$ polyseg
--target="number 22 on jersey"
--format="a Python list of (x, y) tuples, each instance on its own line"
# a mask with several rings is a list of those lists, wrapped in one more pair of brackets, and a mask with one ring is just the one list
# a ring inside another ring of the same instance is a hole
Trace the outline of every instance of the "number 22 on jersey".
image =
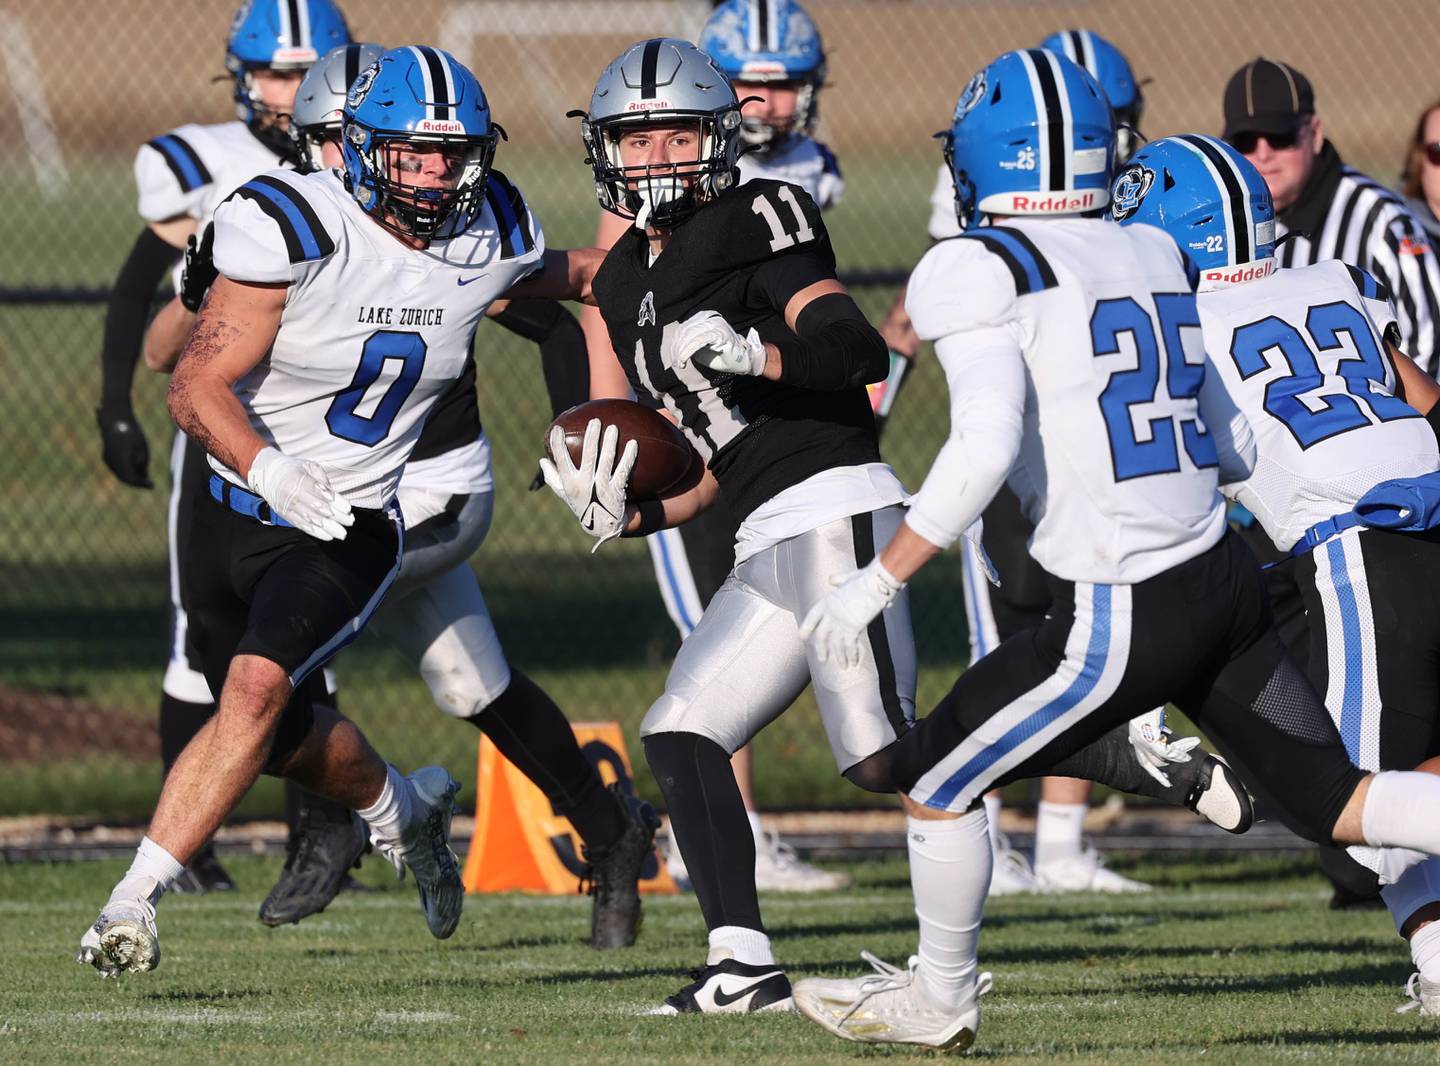
[[(1196, 400), (1204, 380), (1205, 361), (1189, 362), (1185, 357), (1183, 329), (1193, 329), (1198, 342), (1200, 323), (1193, 293), (1154, 293), (1154, 316), (1132, 297), (1097, 300), (1089, 325), (1096, 359), (1122, 353), (1121, 337), (1129, 336), (1137, 357), (1136, 366), (1112, 372), (1098, 402), (1106, 425), (1116, 482), (1180, 471), (1179, 449), (1181, 445), (1196, 468), (1217, 467), (1218, 459), (1214, 442), (1200, 419)], [(1148, 439), (1136, 433), (1135, 406), (1155, 403), (1170, 411), (1148, 419)], [(1160, 394), (1162, 357), (1165, 369), (1165, 395)]]

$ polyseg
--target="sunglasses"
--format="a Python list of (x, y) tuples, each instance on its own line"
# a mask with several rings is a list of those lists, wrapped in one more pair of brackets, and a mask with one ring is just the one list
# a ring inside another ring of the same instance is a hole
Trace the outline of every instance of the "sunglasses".
[(1423, 146), (1425, 157), (1430, 165), (1440, 167), (1440, 142), (1426, 144)]
[(1307, 124), (1302, 123), (1291, 130), (1283, 133), (1266, 133), (1245, 132), (1237, 133), (1229, 138), (1229, 143), (1243, 155), (1249, 155), (1253, 153), (1262, 139), (1266, 141), (1272, 150), (1279, 151), (1294, 149), (1308, 128)]

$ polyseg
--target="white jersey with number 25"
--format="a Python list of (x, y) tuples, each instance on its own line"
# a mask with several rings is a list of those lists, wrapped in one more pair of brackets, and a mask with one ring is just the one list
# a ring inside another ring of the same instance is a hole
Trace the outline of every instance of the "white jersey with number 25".
[[(950, 352), (983, 352), (986, 360), (1007, 360), (1006, 373), (1023, 357), (1024, 394), (1018, 453), (1007, 478), (1035, 527), (1030, 553), (1049, 573), (1066, 580), (1104, 584), (1140, 582), (1199, 554), (1217, 542), (1225, 530), (1224, 503), (1217, 490), (1217, 453), (1200, 413), (1198, 397), (1206, 368), (1192, 283), (1179, 250), (1164, 233), (1147, 226), (1120, 227), (1103, 219), (1008, 220), (937, 244), (921, 260), (910, 280), (906, 305), (921, 339), (941, 341)], [(982, 360), (972, 371), (984, 376), (990, 364)], [(929, 480), (915, 502), (920, 515)], [(954, 472), (963, 492), (961, 463)]]

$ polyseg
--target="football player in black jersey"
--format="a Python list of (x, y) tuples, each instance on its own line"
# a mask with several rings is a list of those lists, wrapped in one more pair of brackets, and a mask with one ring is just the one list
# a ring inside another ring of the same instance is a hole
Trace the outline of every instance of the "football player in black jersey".
[[(799, 622), (839, 573), (871, 560), (902, 522), (905, 489), (881, 458), (865, 385), (888, 373), (888, 348), (836, 278), (834, 255), (817, 206), (798, 186), (762, 179), (736, 186), (741, 112), (735, 94), (711, 60), (686, 41), (655, 38), (632, 46), (602, 73), (581, 125), (602, 206), (633, 221), (594, 276), (593, 289), (621, 367), (635, 393), (657, 398), (703, 460), (696, 474), (661, 500), (627, 502), (625, 489), (636, 445), (619, 452), (617, 431), (592, 420), (579, 465), (573, 462), (556, 427), (541, 470), (597, 543), (684, 523), (721, 496), (740, 521), (735, 567), (678, 653), (663, 692), (640, 727), (648, 760), (666, 799), (675, 835), (709, 930), (709, 958), (694, 982), (667, 1000), (657, 1013), (792, 1009), (789, 981), (776, 964), (760, 915), (754, 883), (754, 843), (729, 756), (781, 713), (811, 682), (838, 769), (869, 792), (891, 793), (890, 748), (913, 724), (916, 665), (906, 592), (900, 588), (868, 629), (858, 664), (819, 661), (800, 638)], [(1174, 784), (1179, 796), (1149, 790), (1121, 728), (1097, 761), (1061, 768), (1178, 803), (1197, 783)], [(1223, 790), (1248, 826), (1249, 813), (1231, 780), (1195, 762), (1205, 779), (1195, 798)]]

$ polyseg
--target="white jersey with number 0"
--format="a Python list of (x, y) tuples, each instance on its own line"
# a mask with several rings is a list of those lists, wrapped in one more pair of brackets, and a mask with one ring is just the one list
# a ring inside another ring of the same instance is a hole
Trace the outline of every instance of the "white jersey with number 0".
[(1148, 226), (1121, 227), (1099, 219), (1013, 220), (938, 243), (927, 252), (910, 279), (906, 307), (922, 340), (974, 336), (977, 346), (1017, 347), (1025, 365), (1025, 397), (1019, 454), (1007, 478), (1036, 529), (1030, 553), (1047, 571), (1063, 579), (1097, 583), (1136, 583), (1187, 560), (1215, 544), (1225, 530), (1224, 505), (1217, 488), (1215, 445), (1205, 431), (1197, 398), (1205, 371), (1192, 286), (1178, 249), (1166, 235)]
[[(290, 285), (280, 326), (270, 355), (234, 386), (257, 434), (285, 454), (325, 466), (333, 485), (357, 507), (378, 508), (390, 500), (432, 404), (463, 370), (476, 326), (493, 300), (540, 267), (544, 249), (542, 232), (516, 187), (494, 172), (483, 207), (462, 232), (416, 251), (360, 209), (333, 170), (306, 176), (273, 170), (246, 183), (215, 214), (215, 262), (220, 273), (236, 281)], [(212, 458), (216, 470), (238, 485), (244, 481)]]
[[(1198, 294), (1206, 350), (1213, 364), (1204, 392), (1228, 480), (1225, 490), (1255, 515), (1280, 551), (1289, 550), (1314, 523), (1350, 510), (1359, 497), (1380, 481), (1434, 472), (1440, 465), (1440, 451), (1430, 425), (1394, 394), (1397, 380), (1382, 338), (1397, 318), (1388, 296), (1368, 274), (1333, 259)], [(1237, 442), (1253, 437), (1253, 468), (1226, 458)]]

